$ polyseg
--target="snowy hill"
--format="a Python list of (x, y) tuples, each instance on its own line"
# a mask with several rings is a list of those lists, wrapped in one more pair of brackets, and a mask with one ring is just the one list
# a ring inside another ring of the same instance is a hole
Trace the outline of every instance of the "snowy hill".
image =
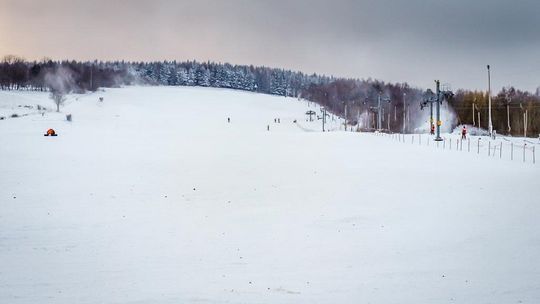
[[(539, 165), (451, 151), (437, 151), (434, 146), (407, 144), (385, 136), (352, 132), (320, 132), (320, 121), (306, 122), (305, 111), (319, 109), (296, 99), (209, 88), (131, 87), (69, 97), (61, 113), (38, 111), (36, 105), (54, 108), (46, 93), (0, 93), (0, 132), (0, 303), (459, 303), (537, 303), (540, 299), (540, 274)], [(41, 135), (50, 127), (60, 134), (53, 138)], [(338, 130), (340, 121), (329, 119), (329, 129)], [(64, 121), (67, 113), (73, 114), (73, 122)], [(28, 116), (10, 118), (14, 112)]]

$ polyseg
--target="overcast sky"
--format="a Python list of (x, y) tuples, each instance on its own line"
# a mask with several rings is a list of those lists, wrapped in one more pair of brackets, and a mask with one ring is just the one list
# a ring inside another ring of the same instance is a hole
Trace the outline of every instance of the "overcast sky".
[(405, 82), (425, 88), (433, 86), (433, 79), (439, 79), (455, 88), (485, 89), (487, 85), (486, 64), (491, 64), (493, 84), (495, 88), (511, 84), (531, 91), (540, 85), (540, 0), (316, 0), (192, 0), (0, 0), (0, 55), (17, 54), (31, 60), (46, 57), (61, 59), (185, 60), (191, 59), (270, 66), (337, 76), (360, 78), (370, 77), (393, 82)]

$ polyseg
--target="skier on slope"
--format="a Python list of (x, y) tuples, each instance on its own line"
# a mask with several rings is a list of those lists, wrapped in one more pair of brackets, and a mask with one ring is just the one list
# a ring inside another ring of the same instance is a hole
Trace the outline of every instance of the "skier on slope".
[(462, 135), (461, 139), (466, 139), (467, 133), (467, 131), (466, 126), (463, 126), (461, 134)]
[(433, 135), (435, 134), (435, 126), (432, 122), (431, 125), (431, 127), (430, 134)]

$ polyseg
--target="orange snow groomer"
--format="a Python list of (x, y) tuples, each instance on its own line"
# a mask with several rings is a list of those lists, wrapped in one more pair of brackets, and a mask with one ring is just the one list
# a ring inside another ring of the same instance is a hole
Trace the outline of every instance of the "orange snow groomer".
[(57, 135), (54, 129), (51, 128), (47, 130), (46, 134), (43, 135), (47, 136), (57, 136)]

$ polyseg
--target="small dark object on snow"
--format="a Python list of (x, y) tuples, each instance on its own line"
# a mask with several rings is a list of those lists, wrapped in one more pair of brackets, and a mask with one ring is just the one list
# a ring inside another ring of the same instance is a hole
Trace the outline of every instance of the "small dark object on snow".
[(99, 101), (102, 102), (103, 102), (104, 98), (103, 97), (99, 97)]
[(228, 123), (232, 122), (231, 121), (229, 117), (228, 119)]
[(72, 114), (67, 114), (66, 116), (66, 120), (70, 122), (72, 121)]
[(193, 191), (197, 190), (195, 189), (197, 188), (193, 188)]
[(54, 129), (50, 128), (52, 129), (48, 129), (46, 133), (45, 132), (44, 136), (57, 136), (57, 135)]

